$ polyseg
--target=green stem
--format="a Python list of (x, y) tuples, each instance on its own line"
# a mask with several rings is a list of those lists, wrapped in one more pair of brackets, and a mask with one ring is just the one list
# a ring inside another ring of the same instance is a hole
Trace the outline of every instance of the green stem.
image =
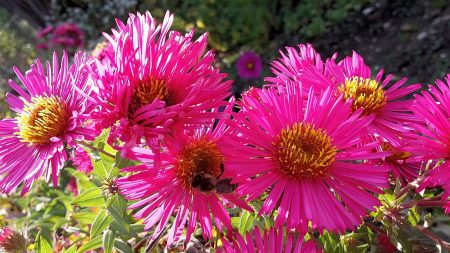
[(115, 156), (113, 154), (109, 153), (104, 150), (100, 148), (98, 148), (84, 141), (81, 141), (77, 143), (95, 152), (98, 152), (103, 154), (111, 158), (115, 159)]

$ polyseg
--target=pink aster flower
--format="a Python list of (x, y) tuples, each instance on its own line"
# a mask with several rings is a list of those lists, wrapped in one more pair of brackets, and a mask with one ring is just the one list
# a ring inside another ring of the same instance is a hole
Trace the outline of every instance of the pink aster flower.
[(62, 47), (73, 47), (77, 48), (83, 46), (84, 42), (84, 33), (76, 24), (70, 23), (67, 23), (60, 25), (55, 28), (52, 34), (52, 38), (51, 40), (54, 45), (58, 45)]
[(132, 209), (141, 208), (134, 216), (142, 219), (146, 230), (155, 227), (153, 234), (153, 239), (157, 238), (163, 231), (172, 216), (175, 216), (168, 232), (168, 246), (177, 241), (187, 223), (187, 231), (186, 240), (188, 242), (199, 221), (204, 239), (211, 239), (213, 222), (211, 218), (211, 214), (218, 230), (222, 231), (224, 226), (228, 232), (232, 231), (230, 217), (226, 210), (225, 206), (232, 203), (249, 210), (253, 210), (243, 201), (237, 198), (234, 193), (235, 185), (230, 182), (230, 176), (223, 164), (229, 157), (222, 155), (221, 137), (226, 125), (221, 122), (216, 127), (214, 131), (210, 129), (198, 129), (194, 132), (186, 131), (179, 131), (175, 136), (167, 136), (163, 150), (158, 156), (148, 150), (134, 147), (131, 158), (140, 160), (144, 164), (123, 169), (124, 172), (129, 172), (134, 174), (117, 180), (117, 185), (121, 194), (128, 200), (137, 200), (129, 207)]
[(76, 168), (78, 170), (82, 172), (87, 173), (91, 172), (93, 169), (91, 158), (88, 152), (85, 151), (82, 146), (77, 146), (73, 151), (71, 159), (73, 164)]
[(0, 120), (0, 191), (8, 193), (23, 183), (22, 194), (27, 193), (35, 179), (43, 175), (48, 180), (52, 177), (53, 184), (57, 186), (59, 173), (67, 159), (65, 145), (74, 146), (76, 141), (90, 136), (91, 131), (83, 126), (86, 115), (92, 111), (92, 104), (82, 93), (89, 94), (91, 88), (87, 81), (89, 75), (85, 63), (87, 59), (83, 53), (76, 54), (73, 65), (69, 65), (68, 56), (64, 53), (60, 68), (56, 52), (53, 56), (53, 63), (47, 62), (45, 69), (39, 59), (24, 76), (16, 67), (14, 70), (23, 85), (25, 90), (13, 81), (9, 82), (10, 86), (20, 95), (7, 94), (7, 101), (13, 111), (17, 113), (17, 118)]
[[(418, 190), (421, 190), (426, 187), (433, 187), (440, 186), (444, 189), (443, 200), (450, 198), (450, 165), (449, 156), (450, 152), (449, 148), (450, 144), (450, 73), (445, 77), (447, 84), (440, 80), (436, 80), (436, 86), (429, 86), (429, 91), (423, 91), (422, 96), (416, 95), (415, 100), (411, 107), (412, 112), (424, 121), (426, 125), (420, 124), (413, 125), (418, 134), (416, 140), (411, 147), (413, 151), (423, 156), (423, 159), (432, 159), (436, 161), (440, 160), (443, 163), (430, 171), (428, 176)], [(447, 204), (445, 207), (447, 213), (450, 211)]]
[(317, 249), (316, 245), (313, 240), (304, 241), (303, 236), (296, 234), (287, 234), (281, 229), (270, 229), (262, 234), (258, 227), (255, 227), (252, 231), (247, 233), (245, 239), (238, 233), (236, 235), (236, 239), (232, 241), (222, 238), (223, 248), (218, 250), (219, 253), (225, 252), (230, 253), (303, 253), (324, 252), (321, 250)]
[(265, 89), (243, 95), (241, 106), (242, 109), (229, 124), (231, 129), (224, 141), (227, 145), (223, 152), (228, 158), (225, 162), (225, 167), (238, 175), (233, 182), (240, 185), (236, 192), (241, 195), (248, 195), (248, 201), (259, 197), (265, 192), (269, 192), (258, 214), (268, 214), (278, 211), (275, 222), (278, 227), (287, 225), (287, 229), (299, 229), (306, 232), (309, 220), (320, 232), (324, 229), (341, 232), (354, 228), (361, 223), (361, 218), (367, 214), (367, 210), (371, 210), (380, 203), (373, 193), (383, 193), (381, 189), (388, 186), (388, 167), (365, 163), (360, 161), (386, 157), (387, 152), (371, 152), (379, 143), (362, 144), (359, 135), (375, 116), (361, 117), (362, 110), (356, 110), (353, 114), (350, 102), (342, 103), (342, 95), (336, 97), (334, 91), (329, 88), (318, 94), (311, 89), (306, 98), (300, 86), (289, 83), (282, 87)]
[(0, 249), (4, 250), (5, 252), (9, 252), (26, 253), (27, 251), (27, 244), (26, 239), (23, 237), (24, 236), (15, 230), (9, 227), (5, 227), (1, 229), (0, 230)]
[(197, 40), (193, 42), (193, 31), (182, 36), (179, 32), (169, 30), (173, 22), (173, 16), (167, 13), (162, 23), (158, 25), (150, 13), (131, 15), (126, 24), (116, 21), (120, 30), (113, 30), (113, 35), (106, 35), (114, 50), (113, 62), (105, 66), (97, 64), (97, 70), (96, 83), (98, 87), (96, 98), (102, 107), (95, 116), (101, 128), (112, 126), (111, 133), (111, 139), (119, 139), (131, 145), (141, 142), (143, 136), (149, 145), (162, 139), (165, 134), (177, 125), (189, 124), (189, 126), (200, 125), (217, 116), (210, 110), (224, 104), (223, 100), (230, 95), (231, 81), (222, 81), (226, 76), (213, 67), (214, 56), (211, 51), (205, 52), (207, 44), (207, 35), (203, 34)]
[(312, 85), (318, 91), (331, 87), (335, 90), (337, 94), (343, 94), (343, 99), (347, 101), (352, 101), (352, 110), (363, 109), (362, 116), (375, 115), (374, 120), (363, 133), (364, 136), (374, 135), (381, 136), (397, 146), (401, 144), (398, 141), (398, 136), (410, 130), (402, 123), (407, 122), (418, 122), (418, 119), (411, 114), (409, 110), (410, 100), (402, 99), (421, 88), (421, 84), (404, 85), (408, 79), (404, 78), (390, 85), (393, 75), (388, 75), (383, 79), (384, 70), (381, 70), (373, 77), (369, 66), (366, 65), (363, 58), (354, 51), (352, 57), (347, 57), (338, 63), (335, 62), (336, 53), (331, 59), (327, 59), (325, 63), (321, 61), (319, 56), (310, 45), (300, 45), (300, 53), (292, 48), (287, 48), (288, 54), (286, 55), (282, 54), (282, 58), (273, 63), (273, 72), (277, 76), (265, 79), (273, 84), (283, 85), (287, 82), (300, 82), (307, 92)]
[(378, 164), (382, 164), (390, 167), (393, 180), (399, 179), (403, 184), (414, 181), (419, 175), (422, 169), (423, 163), (424, 162), (422, 158), (418, 158), (410, 146), (412, 141), (413, 135), (405, 136), (397, 141), (402, 144), (397, 146), (386, 141), (382, 141), (380, 146), (378, 147), (378, 151), (382, 151), (391, 152), (391, 154), (384, 158), (372, 161)]
[(260, 77), (261, 76), (262, 66), (262, 60), (260, 56), (253, 52), (249, 51), (244, 53), (237, 59), (236, 66), (238, 76), (245, 79), (256, 79)]

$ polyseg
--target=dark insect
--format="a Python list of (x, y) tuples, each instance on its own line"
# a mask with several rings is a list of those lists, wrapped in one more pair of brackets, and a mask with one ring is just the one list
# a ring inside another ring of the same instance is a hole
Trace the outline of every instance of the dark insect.
[(207, 194), (214, 190), (220, 194), (228, 194), (233, 192), (237, 188), (237, 184), (231, 184), (231, 179), (225, 178), (227, 179), (220, 179), (224, 171), (224, 166), (221, 162), (220, 167), (221, 173), (216, 177), (208, 173), (202, 172), (195, 175), (193, 179), (191, 184), (192, 188), (198, 189), (200, 191)]
[(237, 186), (236, 184), (232, 184), (231, 181), (231, 179), (227, 178), (223, 179), (218, 180), (215, 186), (215, 189), (217, 193), (222, 194), (227, 194), (231, 193), (236, 190)]

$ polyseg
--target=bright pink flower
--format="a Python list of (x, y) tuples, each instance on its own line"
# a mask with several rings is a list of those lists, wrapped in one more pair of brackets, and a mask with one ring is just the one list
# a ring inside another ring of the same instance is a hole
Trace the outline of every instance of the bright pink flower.
[(91, 172), (93, 169), (91, 158), (88, 152), (85, 151), (83, 147), (79, 146), (77, 146), (73, 151), (71, 159), (73, 164), (76, 168), (78, 170), (82, 172), (87, 173)]
[(245, 239), (238, 233), (236, 233), (236, 239), (230, 242), (230, 241), (224, 238), (222, 240), (223, 248), (218, 250), (219, 253), (225, 252), (228, 253), (292, 253), (305, 253), (324, 252), (321, 250), (317, 249), (316, 244), (311, 240), (304, 242), (303, 235), (287, 234), (281, 229), (271, 229), (268, 231), (264, 231), (262, 235), (258, 227), (255, 227), (252, 231), (247, 233)]
[(5, 228), (0, 229), (0, 249), (2, 249), (6, 252), (22, 253), (26, 253), (27, 251), (27, 243), (25, 238), (20, 233), (15, 230), (8, 227), (3, 227)]
[(260, 77), (261, 76), (262, 66), (262, 61), (261, 57), (257, 54), (253, 52), (249, 51), (242, 54), (239, 58), (236, 63), (236, 67), (238, 76), (245, 79), (256, 79)]
[(411, 142), (410, 138), (415, 138), (411, 135), (405, 136), (397, 141), (402, 144), (396, 146), (386, 141), (382, 141), (381, 145), (376, 149), (379, 151), (393, 152), (385, 158), (372, 161), (377, 164), (382, 164), (390, 167), (392, 175), (393, 180), (399, 179), (403, 184), (414, 181), (418, 177), (420, 172), (423, 167), (423, 159), (417, 159), (416, 154), (412, 151), (410, 146)]
[[(423, 91), (422, 96), (416, 95), (415, 100), (411, 107), (412, 112), (424, 121), (427, 125), (417, 124), (413, 126), (417, 132), (416, 140), (411, 147), (413, 151), (421, 155), (423, 160), (429, 159), (438, 160), (443, 160), (442, 164), (430, 171), (428, 176), (418, 190), (421, 190), (426, 187), (430, 187), (441, 186), (444, 190), (443, 200), (450, 198), (450, 162), (449, 158), (450, 152), (449, 148), (450, 144), (450, 74), (445, 77), (447, 84), (440, 80), (436, 80), (436, 86), (429, 86), (429, 91)], [(447, 207), (446, 212), (450, 211)]]
[(401, 99), (420, 89), (421, 84), (415, 84), (402, 87), (408, 79), (404, 78), (387, 87), (394, 75), (389, 75), (383, 79), (383, 70), (380, 70), (375, 77), (373, 77), (369, 66), (366, 65), (363, 58), (354, 51), (352, 57), (347, 57), (338, 63), (335, 62), (336, 53), (331, 59), (327, 59), (324, 64), (318, 55), (310, 45), (300, 45), (300, 53), (293, 48), (287, 48), (288, 54), (286, 55), (282, 54), (282, 58), (272, 64), (273, 68), (272, 71), (277, 76), (265, 79), (273, 84), (283, 85), (288, 82), (298, 82), (302, 84), (305, 92), (309, 90), (309, 87), (313, 87), (318, 91), (331, 87), (335, 90), (337, 94), (343, 94), (344, 99), (348, 101), (352, 101), (352, 110), (354, 111), (360, 108), (363, 110), (362, 116), (375, 115), (374, 120), (363, 133), (364, 136), (375, 135), (381, 136), (397, 146), (401, 144), (398, 141), (398, 136), (410, 130), (404, 124), (404, 122), (417, 122), (418, 120), (409, 111), (410, 100)]
[[(23, 183), (22, 194), (27, 193), (35, 179), (43, 175), (48, 180), (52, 177), (53, 184), (57, 186), (59, 173), (67, 159), (65, 145), (74, 146), (76, 141), (89, 137), (91, 131), (83, 126), (86, 117), (92, 110), (92, 104), (86, 97), (90, 92), (90, 86), (87, 81), (89, 74), (85, 64), (87, 59), (84, 54), (78, 53), (75, 57), (73, 66), (68, 64), (68, 56), (64, 53), (60, 68), (58, 64), (58, 58), (55, 52), (53, 56), (53, 63), (47, 62), (45, 70), (39, 59), (24, 76), (16, 67), (14, 70), (26, 91), (13, 81), (9, 82), (10, 86), (18, 93), (19, 97), (9, 93), (7, 97), (7, 101), (13, 111), (17, 113), (19, 117), (12, 119), (5, 119), (0, 122), (0, 172), (1, 176), (0, 185), (0, 191), (8, 193)], [(81, 96), (80, 92), (87, 94)]]
[(265, 191), (269, 192), (258, 214), (271, 214), (277, 209), (276, 224), (279, 228), (286, 224), (288, 229), (299, 229), (305, 231), (309, 220), (320, 232), (324, 229), (343, 232), (347, 229), (353, 229), (361, 223), (361, 217), (380, 203), (372, 193), (382, 193), (381, 188), (388, 186), (388, 176), (389, 168), (360, 162), (366, 160), (384, 157), (390, 153), (371, 151), (380, 144), (376, 142), (357, 146), (362, 141), (359, 137), (361, 131), (372, 121), (374, 116), (360, 117), (362, 110), (356, 110), (353, 114), (350, 102), (342, 103), (342, 96), (336, 97), (333, 89), (326, 89), (319, 94), (311, 90), (306, 98), (300, 86), (288, 83), (282, 87), (261, 90), (243, 95), (240, 113), (236, 114), (234, 120), (229, 123), (231, 130), (224, 140), (227, 145), (224, 153), (228, 158), (225, 162), (225, 167), (238, 175), (233, 182), (240, 184), (237, 193), (241, 195), (248, 195), (248, 201), (260, 197)]
[[(140, 160), (144, 164), (123, 169), (124, 172), (129, 172), (134, 174), (117, 180), (117, 185), (121, 193), (129, 200), (138, 200), (135, 204), (130, 205), (131, 209), (142, 208), (134, 215), (138, 218), (143, 218), (146, 230), (155, 227), (153, 239), (157, 238), (164, 230), (171, 216), (175, 216), (168, 235), (168, 247), (177, 240), (188, 222), (186, 240), (188, 242), (199, 221), (205, 239), (212, 239), (212, 226), (211, 213), (218, 231), (223, 231), (223, 225), (230, 234), (232, 230), (230, 217), (225, 207), (229, 202), (251, 210), (244, 202), (236, 197), (233, 191), (235, 186), (231, 185), (228, 178), (231, 176), (221, 164), (229, 158), (222, 154), (221, 136), (226, 126), (221, 121), (216, 127), (214, 131), (210, 129), (198, 129), (194, 132), (186, 131), (180, 131), (175, 135), (166, 137), (166, 146), (160, 154), (156, 155), (149, 150), (134, 147), (131, 158)], [(221, 175), (224, 168), (225, 173)]]
[(102, 107), (95, 116), (101, 128), (112, 126), (110, 138), (122, 140), (130, 145), (141, 142), (143, 136), (150, 146), (162, 139), (165, 134), (177, 125), (189, 124), (189, 126), (200, 125), (216, 117), (215, 113), (210, 113), (211, 109), (224, 104), (223, 100), (230, 95), (231, 81), (222, 81), (226, 76), (213, 67), (214, 56), (211, 51), (205, 52), (207, 44), (207, 38), (206, 34), (201, 35), (196, 41), (192, 41), (193, 37), (193, 31), (183, 36), (179, 32), (169, 30), (173, 22), (173, 16), (167, 13), (162, 23), (158, 26), (150, 13), (131, 15), (125, 25), (117, 20), (119, 31), (113, 30), (113, 35), (106, 35), (114, 50), (114, 60), (110, 65), (104, 66), (97, 64), (97, 71), (96, 82), (98, 89), (96, 98)]
[(56, 27), (52, 34), (52, 40), (51, 40), (54, 45), (58, 45), (62, 47), (76, 47), (74, 48), (82, 47), (84, 43), (84, 34), (82, 30), (75, 24), (71, 23), (66, 23)]

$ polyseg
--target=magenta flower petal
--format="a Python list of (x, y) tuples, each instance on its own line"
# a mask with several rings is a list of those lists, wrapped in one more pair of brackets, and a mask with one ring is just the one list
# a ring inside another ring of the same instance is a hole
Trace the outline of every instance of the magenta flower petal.
[[(420, 118), (424, 120), (425, 124), (416, 124), (414, 127), (418, 134), (415, 136), (415, 140), (410, 147), (411, 152), (414, 152), (421, 156), (423, 160), (433, 159), (434, 160), (442, 160), (443, 163), (429, 172), (428, 176), (420, 186), (418, 190), (421, 190), (426, 187), (442, 186), (444, 193), (442, 199), (445, 200), (450, 197), (450, 165), (449, 161), (450, 129), (450, 74), (448, 74), (445, 79), (446, 83), (440, 80), (436, 80), (436, 86), (430, 86), (428, 91), (422, 91), (422, 96), (416, 95), (415, 100), (411, 107), (412, 112)], [(444, 207), (447, 212), (449, 212), (448, 204)]]
[(35, 179), (43, 175), (47, 181), (52, 179), (54, 185), (57, 185), (59, 173), (67, 159), (66, 151), (64, 149), (65, 144), (75, 147), (75, 141), (87, 138), (92, 138), (93, 133), (85, 129), (84, 122), (89, 114), (93, 109), (93, 104), (83, 95), (77, 91), (90, 95), (90, 86), (87, 81), (89, 74), (86, 68), (87, 57), (79, 52), (75, 57), (73, 65), (68, 65), (68, 58), (65, 52), (62, 58), (61, 66), (59, 66), (58, 59), (55, 52), (53, 59), (53, 65), (48, 61), (45, 70), (39, 59), (24, 76), (18, 69), (14, 69), (19, 79), (23, 83), (25, 90), (13, 81), (10, 81), (10, 86), (18, 93), (19, 97), (12, 94), (7, 95), (7, 100), (11, 107), (18, 115), (16, 119), (5, 119), (0, 122), (0, 191), (9, 193), (23, 183), (22, 194), (27, 193)]
[[(198, 129), (194, 132), (187, 130), (179, 130), (175, 136), (167, 135), (161, 153), (156, 154), (147, 149), (135, 148), (130, 152), (125, 153), (134, 159), (138, 159), (144, 164), (123, 169), (124, 172), (131, 172), (132, 175), (118, 179), (117, 184), (120, 191), (126, 199), (138, 201), (129, 207), (137, 210), (135, 217), (142, 219), (146, 230), (155, 228), (153, 239), (157, 238), (169, 222), (169, 218), (173, 216), (174, 220), (170, 225), (168, 237), (168, 247), (179, 239), (187, 222), (187, 242), (199, 223), (204, 237), (208, 239), (212, 239), (212, 228), (214, 224), (220, 232), (226, 230), (231, 233), (231, 219), (226, 209), (229, 204), (252, 210), (246, 203), (236, 197), (233, 191), (236, 186), (230, 180), (233, 176), (226, 166), (220, 165), (229, 158), (222, 154), (222, 137), (225, 126), (222, 120), (213, 131), (208, 128)], [(219, 192), (219, 185), (223, 187)]]
[(255, 227), (254, 229), (246, 234), (245, 238), (237, 232), (235, 235), (236, 239), (232, 240), (226, 238), (222, 238), (223, 247), (217, 250), (217, 252), (238, 253), (244, 252), (253, 253), (305, 253), (324, 252), (317, 248), (315, 242), (312, 240), (304, 241), (304, 235), (298, 234), (288, 234), (282, 229), (270, 229), (270, 230), (261, 232), (259, 228)]
[(96, 71), (95, 80), (97, 91), (95, 97), (101, 107), (93, 116), (99, 128), (111, 127), (111, 139), (123, 141), (129, 146), (144, 142), (151, 146), (157, 146), (167, 133), (171, 131), (179, 125), (198, 126), (209, 121), (219, 115), (210, 110), (226, 104), (222, 101), (230, 95), (231, 81), (222, 81), (226, 76), (213, 66), (214, 56), (211, 51), (205, 52), (207, 44), (207, 35), (203, 34), (197, 40), (193, 41), (193, 32), (183, 35), (175, 31), (169, 31), (174, 18), (171, 14), (167, 13), (162, 23), (158, 25), (149, 12), (130, 16), (126, 23), (118, 22), (119, 30), (113, 30), (113, 35), (105, 35), (112, 46), (114, 57), (111, 57), (112, 62), (108, 64), (97, 63), (94, 67)]
[(369, 66), (366, 65), (363, 58), (355, 52), (351, 56), (345, 58), (339, 62), (335, 62), (336, 55), (324, 62), (310, 45), (299, 45), (299, 52), (293, 48), (287, 48), (287, 55), (283, 53), (279, 60), (274, 61), (272, 68), (275, 77), (265, 78), (273, 85), (284, 85), (290, 82), (299, 82), (307, 93), (312, 86), (317, 91), (323, 90), (330, 87), (335, 90), (337, 94), (343, 94), (344, 99), (352, 102), (352, 110), (363, 109), (362, 116), (375, 115), (372, 122), (361, 135), (369, 139), (374, 136), (381, 136), (396, 146), (400, 145), (398, 137), (411, 130), (403, 123), (408, 122), (420, 122), (409, 110), (410, 100), (402, 99), (421, 88), (421, 84), (414, 84), (405, 86), (406, 78), (401, 79), (390, 86), (390, 82), (393, 76), (388, 74), (383, 80), (383, 69), (373, 77)]
[[(342, 97), (336, 97), (334, 90), (330, 88), (318, 93), (311, 89), (307, 97), (303, 96), (302, 86), (288, 83), (278, 86), (245, 93), (242, 98), (241, 110), (229, 124), (230, 130), (224, 139), (226, 145), (223, 153), (228, 157), (224, 166), (237, 175), (234, 181), (240, 185), (236, 192), (241, 195), (247, 195), (249, 200), (260, 196), (265, 192), (269, 193), (258, 213), (269, 215), (276, 211), (275, 225), (279, 227), (286, 225), (287, 229), (297, 229), (303, 232), (307, 232), (307, 225), (310, 221), (320, 231), (326, 229), (330, 231), (343, 232), (347, 229), (353, 229), (358, 225), (369, 210), (373, 210), (380, 203), (373, 193), (382, 193), (382, 189), (388, 186), (388, 167), (362, 163), (361, 160), (381, 159), (389, 154), (388, 152), (373, 153), (373, 149), (378, 143), (361, 144), (360, 134), (372, 121), (374, 116), (360, 117), (362, 110), (358, 110), (352, 113), (351, 102), (342, 103)], [(354, 196), (358, 196), (358, 201), (354, 201)]]

